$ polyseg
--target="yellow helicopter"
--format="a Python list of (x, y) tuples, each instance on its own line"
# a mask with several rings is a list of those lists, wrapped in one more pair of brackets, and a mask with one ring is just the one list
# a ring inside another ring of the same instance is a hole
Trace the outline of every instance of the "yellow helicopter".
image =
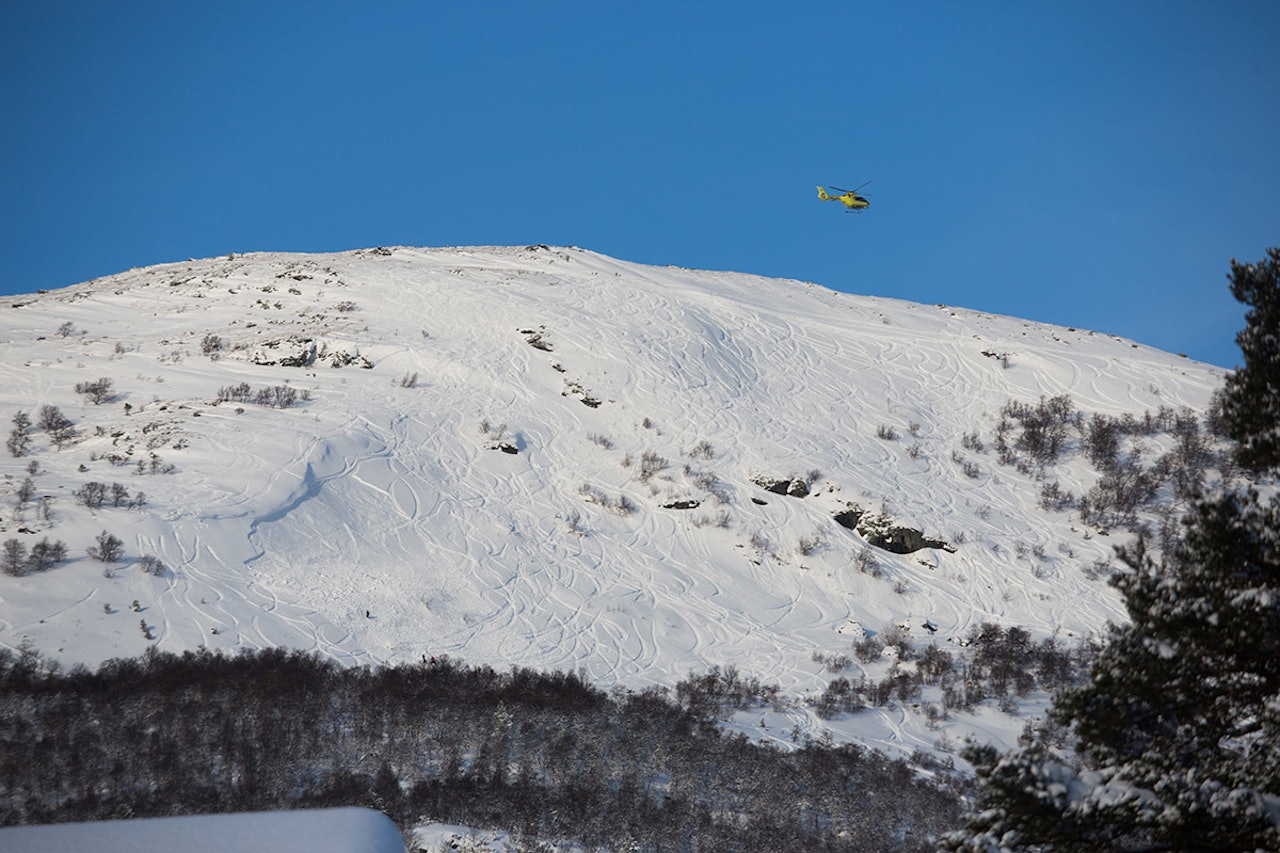
[(830, 195), (823, 186), (818, 186), (818, 195), (821, 200), (835, 200), (844, 204), (848, 212), (859, 212), (870, 206), (870, 202), (857, 192), (871, 182), (867, 181), (853, 190), (846, 190), (832, 186), (832, 190), (841, 195)]

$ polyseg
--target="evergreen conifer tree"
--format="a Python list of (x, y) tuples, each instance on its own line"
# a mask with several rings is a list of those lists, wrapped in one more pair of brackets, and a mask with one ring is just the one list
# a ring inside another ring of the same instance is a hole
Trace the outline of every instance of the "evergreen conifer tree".
[(1270, 248), (1266, 260), (1256, 264), (1242, 264), (1232, 261), (1230, 280), (1233, 297), (1251, 307), (1246, 316), (1246, 326), (1235, 338), (1244, 356), (1244, 366), (1227, 377), (1223, 394), (1223, 422), (1228, 434), (1239, 443), (1238, 458), (1242, 465), (1253, 470), (1280, 469), (1280, 248)]
[(1238, 341), (1246, 355), (1244, 367), (1232, 375), (1224, 395), (1224, 415), (1243, 464), (1258, 472), (1272, 496), (1264, 501), (1253, 488), (1198, 501), (1186, 522), (1186, 537), (1158, 562), (1145, 553), (1142, 543), (1120, 552), (1133, 571), (1116, 576), (1131, 622), (1114, 628), (1086, 683), (1058, 696), (1052, 713), (1059, 722), (1073, 725), (1083, 762), (1038, 745), (1002, 756), (989, 747), (968, 751), (982, 782), (977, 812), (964, 830), (947, 838), (946, 848), (957, 851), (1244, 851), (1280, 849), (1280, 496), (1275, 487), (1280, 457), (1280, 251), (1272, 249), (1268, 265), (1233, 265), (1232, 293), (1253, 307)]

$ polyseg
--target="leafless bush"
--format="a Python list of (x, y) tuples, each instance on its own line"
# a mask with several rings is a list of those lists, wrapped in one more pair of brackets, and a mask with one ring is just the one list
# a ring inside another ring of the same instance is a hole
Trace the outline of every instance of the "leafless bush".
[(864, 695), (865, 683), (856, 685), (844, 676), (830, 682), (823, 694), (814, 702), (815, 714), (824, 719), (830, 719), (841, 713), (850, 714), (863, 710), (866, 706)]
[(870, 546), (864, 546), (856, 555), (854, 563), (856, 568), (861, 572), (869, 575), (874, 578), (879, 578), (883, 576), (884, 572), (880, 563)]
[(579, 536), (584, 536), (586, 532), (582, 525), (582, 518), (580, 513), (576, 510), (572, 510), (565, 515), (563, 519), (569, 532)]
[(261, 388), (257, 393), (255, 401), (260, 405), (283, 409), (291, 406), (299, 399), (299, 392), (294, 388), (285, 384)]
[(613, 449), (614, 443), (612, 440), (605, 436), (593, 433), (588, 435), (588, 439), (593, 443), (607, 450)]
[(691, 459), (712, 460), (715, 456), (715, 452), (713, 447), (710, 442), (703, 440), (695, 444), (688, 454)]
[(299, 390), (287, 385), (268, 386), (260, 388), (255, 391), (245, 382), (232, 386), (225, 386), (218, 391), (217, 402), (254, 402), (260, 405), (276, 408), (287, 408), (299, 401), (311, 400), (310, 390)]
[(60, 449), (74, 438), (76, 433), (74, 425), (57, 407), (45, 404), (40, 408), (39, 423), (56, 446)]
[(217, 398), (218, 402), (225, 402), (229, 401), (240, 402), (249, 402), (253, 391), (247, 382), (242, 382), (236, 385), (223, 387), (218, 391)]
[(727, 486), (714, 472), (700, 471), (693, 474), (693, 481), (696, 486), (712, 495), (719, 503), (726, 504), (730, 502), (732, 496)]
[(481, 422), (479, 426), (480, 432), (485, 435), (490, 436), (496, 440), (501, 441), (506, 435), (508, 426), (504, 423), (495, 425), (490, 422), (486, 417)]
[(73, 496), (86, 508), (95, 509), (103, 506), (107, 498), (108, 487), (102, 482), (93, 481), (85, 484), (80, 488), (72, 492)]
[(825, 654), (818, 650), (814, 650), (811, 655), (811, 661), (822, 664), (827, 671), (833, 673), (838, 673), (848, 668), (852, 662), (848, 655), (841, 653)]
[(774, 546), (771, 540), (761, 532), (756, 532), (751, 535), (750, 540), (751, 547), (761, 556), (775, 556)]
[(822, 548), (825, 544), (820, 534), (814, 533), (813, 535), (801, 537), (798, 544), (797, 549), (802, 556), (809, 556)]
[(1105, 526), (1117, 526), (1135, 523), (1137, 509), (1155, 498), (1159, 484), (1157, 478), (1142, 466), (1139, 452), (1134, 451), (1126, 458), (1118, 463), (1099, 480), (1079, 502), (1078, 506), (1082, 522)]
[(1109, 577), (1113, 573), (1113, 568), (1108, 560), (1102, 559), (1098, 559), (1088, 566), (1084, 567), (1082, 571), (1089, 580), (1097, 580)]
[(1076, 502), (1075, 495), (1068, 491), (1063, 491), (1057, 481), (1048, 481), (1042, 486), (1039, 501), (1041, 508), (1047, 510), (1062, 511), (1074, 506)]
[(607, 495), (599, 488), (586, 483), (579, 487), (579, 495), (588, 502), (607, 507), (611, 502)]
[(26, 477), (15, 491), (15, 503), (20, 511), (34, 498), (36, 491), (35, 481), (30, 477)]
[(698, 515), (693, 518), (692, 523), (696, 528), (713, 527), (723, 529), (728, 529), (731, 525), (731, 516), (727, 510), (721, 510), (713, 516), (703, 515)]
[(46, 536), (39, 542), (32, 545), (29, 554), (24, 543), (16, 539), (7, 540), (0, 551), (0, 568), (10, 575), (22, 576), (32, 572), (45, 571), (66, 559), (66, 545), (62, 541), (50, 542)]
[(87, 553), (91, 558), (105, 563), (118, 562), (123, 554), (123, 541), (104, 530), (96, 538), (96, 545), (88, 547)]
[(0, 547), (0, 566), (6, 574), (17, 577), (25, 575), (28, 569), (27, 558), (27, 550), (25, 544), (17, 538), (9, 538)]
[(897, 440), (899, 436), (894, 428), (884, 424), (882, 424), (877, 427), (877, 437), (887, 441)]
[(650, 481), (652, 477), (669, 467), (670, 463), (666, 458), (652, 451), (646, 451), (641, 458), (639, 469), (638, 477), (641, 482), (646, 483)]
[(24, 411), (18, 411), (13, 417), (12, 422), (14, 426), (8, 438), (6, 446), (12, 456), (16, 458), (25, 455), (28, 451), (31, 441), (30, 437), (31, 419)]
[(868, 636), (854, 644), (854, 650), (855, 654), (860, 661), (864, 663), (870, 663), (876, 661), (882, 656), (885, 644), (879, 636)]
[(113, 397), (113, 381), (109, 378), (103, 377), (91, 382), (80, 382), (75, 385), (76, 392), (84, 395), (97, 406)]
[(1041, 398), (1037, 405), (1009, 401), (1002, 412), (1002, 418), (1016, 420), (1022, 428), (1015, 440), (1016, 447), (1027, 452), (1034, 461), (1043, 465), (1056, 461), (1065, 448), (1069, 427), (1078, 427), (1082, 421), (1082, 417), (1075, 409), (1070, 397), (1066, 394), (1050, 398)]

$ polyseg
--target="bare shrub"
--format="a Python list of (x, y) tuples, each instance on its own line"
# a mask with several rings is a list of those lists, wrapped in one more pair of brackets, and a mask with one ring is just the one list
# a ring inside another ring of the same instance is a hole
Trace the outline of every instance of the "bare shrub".
[(819, 650), (814, 650), (811, 655), (811, 661), (822, 664), (827, 671), (833, 673), (838, 673), (848, 668), (852, 662), (848, 655), (841, 653), (829, 654), (825, 654)]
[(584, 536), (586, 532), (582, 525), (582, 518), (580, 513), (576, 510), (572, 510), (563, 517), (569, 532), (579, 536)]
[(1082, 521), (1104, 526), (1116, 526), (1136, 523), (1138, 508), (1155, 498), (1159, 484), (1157, 478), (1142, 466), (1139, 452), (1135, 450), (1103, 476), (1079, 503), (1079, 510)]
[(104, 530), (95, 539), (96, 545), (88, 547), (87, 553), (91, 558), (105, 563), (118, 562), (123, 554), (123, 541)]
[(21, 510), (35, 497), (36, 489), (34, 480), (30, 477), (26, 477), (19, 485), (15, 491), (15, 502), (18, 509)]
[(638, 477), (640, 481), (646, 483), (650, 481), (653, 476), (668, 468), (670, 464), (668, 459), (652, 451), (646, 451), (642, 456), (640, 461)]
[(242, 382), (236, 385), (223, 387), (218, 391), (217, 398), (218, 402), (248, 402), (252, 395), (252, 390), (247, 382)]
[(731, 516), (727, 510), (721, 510), (713, 516), (701, 515), (695, 516), (692, 520), (693, 526), (697, 528), (712, 527), (723, 529), (728, 529), (731, 525)]
[(1071, 492), (1062, 490), (1057, 480), (1045, 482), (1041, 489), (1039, 503), (1041, 508), (1047, 510), (1062, 511), (1075, 506), (1076, 498)]
[(285, 384), (261, 388), (256, 397), (256, 402), (261, 405), (283, 409), (291, 406), (299, 399), (299, 392), (294, 388)]
[(814, 533), (813, 535), (801, 537), (798, 544), (797, 549), (802, 556), (809, 556), (822, 548), (825, 544), (820, 534)]
[(1002, 416), (1016, 420), (1021, 425), (1021, 433), (1015, 438), (1015, 447), (1027, 452), (1034, 461), (1043, 465), (1056, 461), (1065, 448), (1068, 435), (1068, 427), (1079, 425), (1081, 418), (1068, 395), (1061, 395), (1051, 398), (1042, 397), (1037, 405), (1033, 405), (1011, 401), (1004, 408)]
[(774, 546), (771, 540), (761, 532), (756, 532), (751, 535), (750, 540), (751, 547), (761, 556), (775, 556)]
[(0, 546), (0, 567), (5, 573), (15, 577), (25, 575), (28, 569), (26, 546), (22, 541), (11, 537)]
[(715, 456), (715, 452), (713, 447), (710, 442), (703, 440), (695, 444), (688, 454), (691, 459), (712, 460)]
[(857, 554), (855, 558), (855, 567), (861, 572), (875, 578), (883, 577), (884, 571), (871, 546), (864, 546)]
[(65, 543), (60, 540), (51, 543), (46, 536), (39, 542), (32, 546), (28, 562), (32, 571), (45, 571), (60, 563), (66, 559), (67, 549)]
[(1112, 469), (1117, 463), (1120, 445), (1121, 421), (1096, 413), (1090, 419), (1083, 431), (1082, 444), (1085, 451), (1092, 464), (1099, 470), (1104, 472)]
[(725, 483), (713, 472), (701, 471), (692, 475), (696, 486), (712, 495), (719, 503), (726, 504), (731, 502), (731, 493)]
[(830, 682), (823, 694), (814, 703), (816, 715), (824, 719), (830, 719), (841, 713), (849, 714), (863, 710), (866, 706), (863, 695), (863, 685), (855, 685), (847, 677), (841, 677)]
[(855, 654), (860, 661), (864, 663), (870, 663), (876, 661), (882, 656), (885, 644), (881, 638), (877, 636), (869, 636), (854, 644), (854, 650)]
[(1102, 559), (1098, 559), (1088, 566), (1084, 567), (1082, 570), (1087, 579), (1095, 581), (1109, 577), (1113, 573), (1113, 568), (1108, 560)]
[(25, 411), (18, 411), (13, 417), (12, 422), (14, 426), (8, 438), (6, 447), (14, 458), (23, 456), (27, 453), (31, 442), (30, 436), (31, 420)]
[(74, 438), (76, 434), (74, 424), (62, 413), (58, 407), (46, 404), (42, 406), (39, 415), (39, 421), (40, 425), (50, 437), (51, 441), (60, 449)]
[(479, 426), (480, 432), (485, 435), (492, 437), (496, 441), (500, 441), (505, 438), (507, 431), (507, 424), (505, 423), (495, 425), (486, 418), (481, 421)]
[(108, 488), (105, 483), (92, 481), (85, 484), (80, 488), (73, 491), (73, 495), (81, 505), (91, 509), (101, 508), (107, 500)]

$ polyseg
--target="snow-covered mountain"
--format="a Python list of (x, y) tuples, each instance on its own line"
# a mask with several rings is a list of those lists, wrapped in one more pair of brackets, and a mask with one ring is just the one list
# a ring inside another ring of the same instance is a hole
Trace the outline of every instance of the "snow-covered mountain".
[[(0, 410), (22, 455), (2, 454), (0, 537), (27, 553), (41, 541), (66, 543), (67, 559), (46, 570), (0, 577), (0, 645), (29, 644), (69, 664), (166, 649), (284, 646), (313, 649), (354, 664), (450, 655), (475, 663), (581, 670), (600, 685), (669, 685), (691, 672), (729, 664), (798, 698), (822, 691), (832, 676), (827, 665), (866, 633), (901, 623), (922, 643), (961, 637), (983, 621), (1027, 627), (1035, 637), (1085, 638), (1125, 613), (1099, 567), (1128, 536), (1084, 524), (1073, 508), (1043, 509), (1046, 482), (1082, 496), (1100, 476), (1079, 452), (1046, 468), (998, 463), (992, 442), (1005, 405), (1068, 395), (1080, 413), (1112, 416), (1207, 407), (1221, 370), (1111, 336), (948, 307), (839, 293), (811, 283), (622, 262), (578, 248), (377, 249), (322, 255), (259, 253), (141, 268), (65, 289), (9, 299), (0, 312)], [(860, 722), (866, 740), (911, 749), (935, 736), (879, 710)], [(867, 544), (893, 527), (918, 533), (907, 554)], [(761, 721), (770, 732), (818, 723), (795, 708)], [(123, 543), (118, 561), (92, 560), (107, 534)], [(40, 427), (44, 406), (66, 417), (75, 430)], [(1143, 440), (1154, 455), (1172, 440), (1159, 432)]]

